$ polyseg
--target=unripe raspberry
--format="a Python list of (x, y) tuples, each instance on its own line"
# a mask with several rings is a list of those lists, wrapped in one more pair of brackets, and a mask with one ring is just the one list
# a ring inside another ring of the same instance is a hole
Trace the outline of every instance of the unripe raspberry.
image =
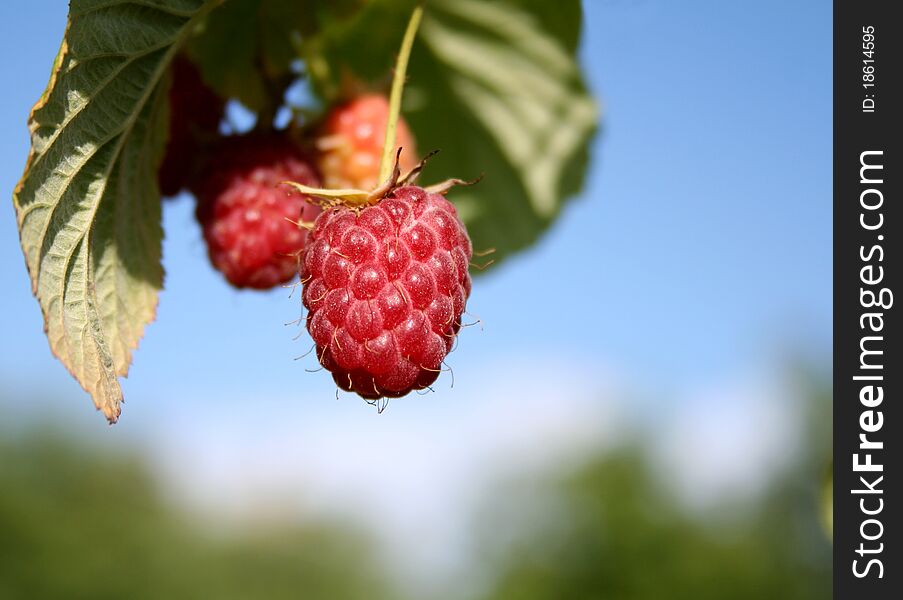
[(288, 180), (314, 185), (318, 185), (318, 178), (310, 161), (284, 133), (271, 133), (226, 137), (210, 156), (199, 184), (193, 189), (198, 199), (197, 215), (202, 226), (211, 261), (233, 286), (266, 289), (291, 280), (297, 272), (299, 257), (307, 238), (307, 231), (299, 223), (312, 222), (322, 209), (308, 202), (307, 196), (279, 184)]
[[(377, 94), (367, 94), (331, 108), (317, 134), (317, 164), (323, 179), (324, 187), (335, 189), (350, 188), (368, 190), (375, 188), (379, 182), (379, 169), (388, 119), (389, 105), (385, 96)], [(396, 132), (396, 148), (401, 147), (400, 168), (405, 172), (416, 166), (418, 159), (413, 136), (403, 118), (399, 117)]]
[(180, 54), (172, 62), (172, 82), (169, 92), (169, 135), (163, 160), (158, 171), (158, 183), (162, 196), (174, 196), (184, 187), (189, 185), (198, 165), (196, 159), (204, 143), (212, 140), (217, 136), (219, 124), (224, 112), (225, 102), (204, 84), (197, 69), (191, 61)]
[(308, 311), (307, 327), (315, 343), (317, 355), (322, 365), (331, 372), (338, 386), (368, 399), (400, 396), (431, 385), (438, 376), (443, 360), (452, 347), (471, 288), (468, 268), (472, 253), (469, 237), (453, 205), (442, 196), (413, 185), (395, 189), (376, 204), (358, 211), (347, 208), (328, 208), (317, 219), (302, 257), (301, 275), (304, 285), (303, 302)]

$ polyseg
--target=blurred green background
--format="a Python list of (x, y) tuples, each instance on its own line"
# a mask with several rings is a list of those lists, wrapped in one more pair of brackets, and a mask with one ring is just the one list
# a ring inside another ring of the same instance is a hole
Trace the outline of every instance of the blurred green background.
[[(654, 431), (635, 434), (603, 452), (589, 452), (567, 466), (536, 476), (503, 477), (488, 487), (464, 535), (474, 538), (461, 584), (432, 591), (436, 598), (525, 599), (583, 598), (693, 599), (830, 598), (830, 544), (818, 518), (820, 482), (830, 450), (829, 431), (822, 416), (830, 407), (829, 385), (822, 375), (798, 369), (799, 385), (806, 408), (800, 449), (758, 493), (754, 503), (744, 498), (714, 502), (694, 511), (678, 504), (644, 449)], [(423, 597), (394, 582), (375, 541), (363, 525), (333, 517), (304, 518), (252, 513), (240, 519), (192, 515), (166, 495), (148, 463), (136, 452), (103, 447), (62, 429), (29, 424), (20, 430), (0, 432), (0, 598), (390, 598)], [(422, 544), (434, 543), (425, 535)]]

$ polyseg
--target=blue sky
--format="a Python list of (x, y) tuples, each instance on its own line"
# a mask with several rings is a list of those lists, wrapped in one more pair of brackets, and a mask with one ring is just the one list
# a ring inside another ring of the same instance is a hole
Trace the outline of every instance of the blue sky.
[[(574, 364), (573, 378), (593, 382), (595, 364), (604, 364), (645, 389), (694, 385), (748, 370), (788, 349), (801, 350), (828, 364), (831, 338), (831, 10), (829, 2), (588, 1), (582, 60), (603, 107), (605, 128), (595, 144), (588, 186), (537, 245), (476, 282), (469, 308), (483, 319), (484, 327), (467, 330), (451, 363), (459, 380), (513, 355)], [(124, 424), (186, 411), (198, 418), (208, 411), (246, 409), (244, 398), (265, 388), (273, 399), (265, 411), (278, 411), (304, 396), (304, 412), (336, 411), (331, 383), (326, 373), (305, 373), (313, 360), (292, 362), (310, 343), (291, 341), (293, 331), (282, 324), (300, 315), (299, 302), (280, 290), (269, 294), (235, 293), (210, 269), (188, 199), (166, 204), (164, 258), (167, 276), (157, 321), (149, 327), (127, 381)], [(25, 124), (28, 110), (43, 89), (66, 21), (64, 3), (44, 1), (24, 5), (0, 4), (4, 33), (0, 41), (7, 87), (0, 99), (0, 187), (10, 193), (21, 172), (29, 144)], [(49, 390), (61, 396), (50, 405), (74, 404), (96, 421), (87, 399), (49, 352), (20, 252), (11, 205), (0, 218), (0, 262), (4, 293), (0, 303), (3, 325), (0, 383), (16, 393)], [(433, 412), (436, 405), (460, 401), (450, 389), (405, 410)]]

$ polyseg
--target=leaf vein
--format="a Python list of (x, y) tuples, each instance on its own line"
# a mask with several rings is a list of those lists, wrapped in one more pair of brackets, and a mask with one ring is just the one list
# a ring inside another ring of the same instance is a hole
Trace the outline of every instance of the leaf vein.
[(154, 9), (164, 14), (168, 14), (173, 16), (190, 18), (196, 13), (198, 9), (194, 9), (180, 10), (141, 0), (109, 0), (111, 1), (96, 5), (84, 11), (77, 13), (77, 16), (81, 17), (110, 8), (122, 8), (128, 6), (136, 6)]
[[(91, 95), (95, 96), (103, 91), (120, 73), (137, 60), (164, 48), (172, 42), (167, 42), (133, 55), (121, 54), (112, 54), (104, 56), (93, 56), (86, 60), (75, 65), (73, 70), (88, 64), (93, 60), (120, 56), (124, 57), (131, 56), (128, 60), (124, 61), (107, 77), (102, 80), (97, 88), (91, 91)], [(43, 157), (47, 155), (56, 141), (69, 125), (91, 102), (86, 102), (74, 111), (69, 112), (54, 133), (45, 143), (42, 153), (36, 157), (31, 169), (37, 168), (41, 163)], [(67, 73), (72, 74), (71, 70)]]

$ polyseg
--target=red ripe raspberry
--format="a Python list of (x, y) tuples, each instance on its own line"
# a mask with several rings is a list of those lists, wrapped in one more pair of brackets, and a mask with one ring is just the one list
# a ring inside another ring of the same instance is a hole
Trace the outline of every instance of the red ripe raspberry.
[(330, 371), (339, 387), (368, 399), (398, 397), (433, 384), (438, 375), (441, 363), (451, 349), (472, 286), (468, 270), (472, 252), (471, 243), (453, 205), (442, 196), (412, 185), (398, 188), (377, 204), (358, 211), (346, 208), (326, 209), (317, 219), (304, 252), (301, 274), (304, 285), (303, 302), (308, 311), (307, 327), (317, 347), (317, 355), (322, 365)]
[(169, 92), (169, 135), (164, 157), (158, 171), (158, 182), (161, 194), (165, 196), (173, 196), (190, 183), (196, 167), (196, 159), (203, 141), (215, 138), (225, 105), (224, 101), (203, 83), (199, 72), (192, 62), (180, 54), (173, 62), (172, 71), (173, 80)]
[(202, 226), (212, 263), (233, 286), (267, 289), (290, 280), (298, 271), (299, 254), (304, 247), (308, 232), (296, 223), (313, 221), (321, 209), (308, 201), (306, 196), (278, 184), (288, 180), (317, 186), (318, 178), (310, 162), (285, 134), (272, 133), (226, 137), (210, 157), (204, 176), (194, 190), (198, 200), (197, 216)]
[[(334, 189), (348, 188), (371, 190), (379, 184), (379, 169), (388, 119), (389, 105), (385, 96), (377, 94), (367, 94), (336, 106), (330, 110), (317, 135), (317, 147), (320, 152), (317, 159), (318, 167), (323, 177), (324, 187)], [(417, 165), (418, 160), (413, 136), (404, 120), (399, 118), (396, 131), (396, 148), (401, 147), (400, 167), (403, 173)]]

